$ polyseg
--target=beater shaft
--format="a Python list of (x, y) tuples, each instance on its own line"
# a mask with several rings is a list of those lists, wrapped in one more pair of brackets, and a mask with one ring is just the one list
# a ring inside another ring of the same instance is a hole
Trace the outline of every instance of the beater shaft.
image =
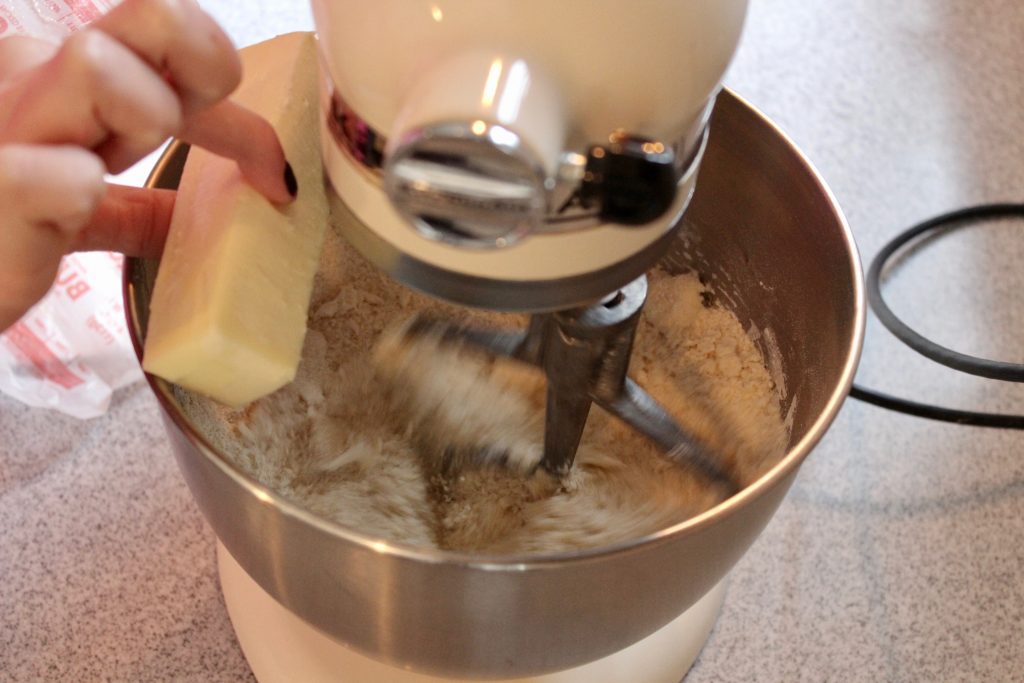
[(507, 357), (539, 367), (544, 371), (547, 381), (544, 451), (540, 466), (557, 476), (565, 475), (572, 465), (593, 402), (649, 439), (672, 461), (695, 470), (706, 478), (735, 492), (741, 488), (724, 463), (705, 444), (682, 428), (662, 406), (627, 375), (637, 324), (647, 293), (646, 276), (641, 276), (598, 303), (586, 307), (533, 315), (526, 331), (486, 330), (453, 324), (420, 315), (406, 328), (409, 334), (437, 333), (443, 341), (460, 341), (481, 348), (494, 355)]

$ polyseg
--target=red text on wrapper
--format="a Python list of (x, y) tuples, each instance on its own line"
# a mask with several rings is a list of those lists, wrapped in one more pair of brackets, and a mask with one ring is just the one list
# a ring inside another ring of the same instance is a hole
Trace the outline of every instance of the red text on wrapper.
[(61, 262), (55, 282), (55, 286), (64, 292), (72, 301), (76, 301), (89, 292), (91, 288), (89, 283), (85, 278), (85, 273), (80, 269), (78, 260), (71, 258), (66, 258)]

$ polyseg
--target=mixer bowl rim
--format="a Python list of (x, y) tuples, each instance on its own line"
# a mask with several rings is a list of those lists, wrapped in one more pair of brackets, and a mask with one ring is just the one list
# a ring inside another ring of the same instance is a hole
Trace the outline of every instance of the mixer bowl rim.
[[(718, 97), (730, 98), (783, 143), (795, 156), (824, 197), (841, 230), (852, 278), (854, 318), (852, 334), (840, 378), (823, 409), (801, 439), (767, 472), (737, 493), (705, 511), (662, 530), (632, 539), (598, 547), (551, 553), (508, 555), (474, 554), (404, 545), (381, 540), (317, 516), (263, 485), (236, 466), (202, 434), (177, 406), (167, 381), (145, 372), (146, 380), (165, 413), (203, 455), (249, 494), (272, 506), (282, 514), (330, 536), (400, 559), (435, 565), (461, 565), (468, 569), (514, 572), (554, 569), (567, 564), (577, 565), (590, 561), (601, 561), (609, 556), (633, 551), (699, 532), (730, 512), (765, 494), (797, 468), (820, 440), (840, 409), (851, 387), (862, 349), (866, 316), (862, 266), (853, 234), (835, 197), (814, 165), (782, 130), (757, 108), (728, 88), (723, 87)], [(134, 298), (133, 274), (140, 259), (127, 258), (123, 273), (123, 294), (129, 333), (137, 357), (141, 365), (143, 350)], [(145, 187), (157, 187), (173, 156), (184, 143), (174, 139), (161, 154), (145, 183)]]

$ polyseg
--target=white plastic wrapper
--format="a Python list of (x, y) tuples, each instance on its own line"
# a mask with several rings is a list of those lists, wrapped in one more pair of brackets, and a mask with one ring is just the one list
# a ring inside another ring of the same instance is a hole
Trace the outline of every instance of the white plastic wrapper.
[[(29, 405), (52, 408), (79, 418), (91, 418), (105, 413), (115, 390), (143, 378), (127, 334), (121, 291), (122, 258), (119, 254), (101, 253), (72, 254), (63, 260), (55, 284), (48, 294), (17, 323), (0, 335), (0, 390)], [(14, 34), (26, 34), (56, 42), (98, 17), (117, 2), (110, 0), (0, 0), (0, 38)]]
[(122, 256), (105, 252), (71, 254), (63, 260), (54, 286), (48, 294), (19, 321), (0, 336), (0, 390), (30, 405), (52, 408), (79, 418), (91, 418), (102, 414), (107, 410), (113, 391), (142, 378), (127, 332), (121, 293)]

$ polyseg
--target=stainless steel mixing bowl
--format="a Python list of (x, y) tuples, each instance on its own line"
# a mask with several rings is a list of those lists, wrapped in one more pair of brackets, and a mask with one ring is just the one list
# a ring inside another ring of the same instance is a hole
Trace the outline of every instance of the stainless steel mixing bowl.
[[(150, 376), (179, 465), (198, 504), (224, 545), (259, 585), (291, 611), (335, 639), (386, 663), (434, 674), (471, 678), (517, 677), (564, 669), (610, 654), (646, 636), (676, 617), (719, 581), (761, 532), (790, 486), (799, 467), (836, 415), (850, 387), (861, 347), (865, 314), (860, 263), (852, 235), (832, 195), (806, 159), (773, 124), (729, 91), (721, 93), (712, 119), (710, 140), (686, 226), (671, 254), (706, 277), (745, 326), (774, 333), (775, 357), (786, 377), (787, 395), (782, 410), (792, 412), (792, 439), (784, 459), (755, 483), (708, 512), (656, 534), (611, 547), (547, 556), (489, 558), (398, 547), (314, 517), (239, 471), (186, 418), (167, 383)], [(125, 279), (127, 310), (136, 349), (141, 355), (156, 261), (128, 260)], [(175, 188), (188, 149), (172, 145), (152, 174), (150, 185)]]

